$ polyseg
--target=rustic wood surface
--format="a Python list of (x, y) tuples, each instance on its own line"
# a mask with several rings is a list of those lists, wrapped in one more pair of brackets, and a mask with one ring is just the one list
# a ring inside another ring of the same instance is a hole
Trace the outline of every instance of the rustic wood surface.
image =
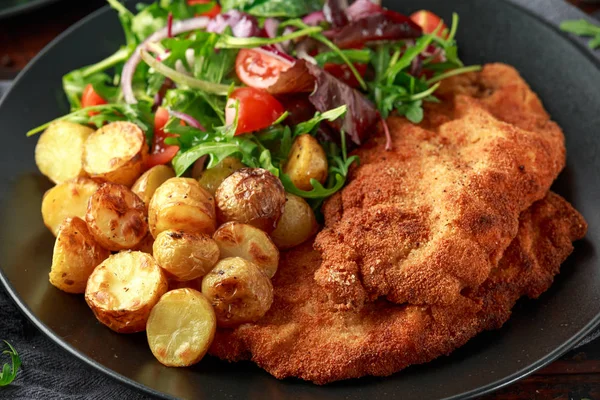
[[(105, 4), (105, 0), (65, 0), (57, 4), (45, 7), (24, 15), (13, 17), (0, 22), (0, 79), (11, 79), (50, 41), (76, 21)], [(546, 399), (567, 399), (571, 400), (600, 399), (600, 339), (570, 352), (552, 364), (529, 377), (486, 397), (485, 400)], [(600, 4), (588, 4), (579, 0), (568, 0), (588, 13), (600, 13)]]

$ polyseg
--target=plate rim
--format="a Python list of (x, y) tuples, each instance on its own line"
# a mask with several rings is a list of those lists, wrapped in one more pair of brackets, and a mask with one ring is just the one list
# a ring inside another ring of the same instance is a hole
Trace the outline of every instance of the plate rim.
[(12, 16), (18, 15), (23, 13), (43, 6), (51, 4), (59, 0), (32, 0), (31, 2), (25, 3), (21, 5), (17, 5), (4, 10), (0, 10), (0, 19), (3, 19)]
[[(36, 316), (20, 297), (5, 275), (4, 269), (0, 265), (0, 282), (16, 305), (21, 313), (25, 314), (31, 323), (56, 344), (81, 361), (119, 382), (142, 392), (164, 399), (176, 399), (176, 397), (154, 389), (114, 371), (91, 358), (65, 341)], [(511, 374), (484, 385), (465, 392), (446, 397), (445, 400), (471, 399), (494, 392), (528, 376), (553, 362), (571, 349), (587, 335), (600, 325), (600, 312), (576, 333), (543, 357)], [(0, 100), (0, 109), (4, 104), (13, 90), (35, 64), (67, 36), (89, 21), (111, 10), (110, 5), (106, 5), (79, 20), (57, 36), (40, 51), (15, 78), (10, 88)], [(600, 59), (595, 58), (583, 45), (558, 29), (555, 25), (528, 9), (510, 0), (502, 0), (507, 6), (515, 8), (553, 30), (564, 38), (589, 60), (600, 69)], [(57, 1), (58, 0), (35, 0), (34, 4), (29, 4), (30, 8)], [(132, 4), (132, 0), (126, 0), (126, 3)], [(0, 19), (6, 16), (0, 12)]]

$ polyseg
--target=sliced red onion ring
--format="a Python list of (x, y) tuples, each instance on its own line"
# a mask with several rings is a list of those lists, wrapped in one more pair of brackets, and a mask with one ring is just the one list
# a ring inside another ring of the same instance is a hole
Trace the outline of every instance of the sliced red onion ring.
[[(164, 27), (154, 33), (144, 40), (141, 44), (137, 46), (129, 60), (124, 65), (121, 78), (121, 88), (123, 92), (125, 101), (129, 104), (134, 104), (138, 102), (133, 92), (132, 81), (135, 70), (137, 66), (141, 61), (140, 51), (146, 47), (146, 43), (160, 41), (168, 36), (168, 27)], [(210, 20), (208, 17), (197, 17), (194, 18), (178, 21), (172, 24), (171, 32), (174, 36), (182, 33), (206, 28)]]
[(188, 124), (188, 125), (206, 132), (206, 129), (200, 124), (201, 123), (191, 116), (182, 112), (180, 112), (173, 110), (169, 108), (168, 110), (169, 114), (178, 119), (182, 120)]
[(266, 33), (269, 38), (273, 38), (277, 36), (277, 31), (280, 23), (277, 19), (273, 18), (267, 18), (264, 23), (264, 29)]
[(324, 21), (325, 21), (325, 14), (321, 11), (315, 11), (302, 18), (302, 21), (307, 25), (311, 26), (315, 26), (319, 24)]
[(256, 18), (248, 14), (235, 10), (231, 10), (226, 13), (217, 15), (214, 19), (211, 20), (206, 28), (208, 32), (223, 33), (227, 27), (231, 27), (233, 35), (237, 37), (245, 37), (260, 36), (261, 32)]
[(366, 17), (370, 15), (381, 13), (383, 12), (383, 8), (370, 0), (357, 0), (351, 5), (346, 10), (346, 15), (350, 21), (355, 21)]

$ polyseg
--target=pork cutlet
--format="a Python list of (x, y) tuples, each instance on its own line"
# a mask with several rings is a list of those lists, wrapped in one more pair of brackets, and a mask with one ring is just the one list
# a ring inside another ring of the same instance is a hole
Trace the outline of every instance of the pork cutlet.
[(426, 107), (424, 124), (416, 125), (403, 118), (392, 117), (388, 120), (393, 142), (393, 151), (385, 152), (385, 140), (381, 134), (356, 151), (362, 164), (352, 171), (349, 184), (324, 205), (325, 229), (316, 236), (315, 247), (322, 255), (322, 263), (315, 274), (316, 280), (341, 308), (354, 308), (382, 297), (399, 304), (452, 304), (459, 300), (464, 289), (477, 289), (488, 277), (517, 233), (519, 215), (546, 194), (565, 163), (564, 137), (560, 128), (550, 120), (537, 97), (512, 67), (500, 64), (484, 66), (483, 71), (446, 81), (440, 91), (443, 102)]

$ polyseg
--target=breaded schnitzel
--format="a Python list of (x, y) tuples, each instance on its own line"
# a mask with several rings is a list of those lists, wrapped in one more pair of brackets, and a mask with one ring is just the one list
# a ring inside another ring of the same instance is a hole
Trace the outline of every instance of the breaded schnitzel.
[(324, 205), (325, 229), (316, 237), (315, 248), (322, 254), (322, 262), (314, 277), (340, 309), (354, 308), (383, 297), (394, 303), (449, 305), (461, 300), (461, 291), (476, 290), (488, 277), (517, 233), (519, 217), (534, 202), (543, 198), (565, 163), (564, 137), (560, 128), (550, 120), (537, 97), (512, 67), (500, 64), (484, 66), (484, 71), (448, 79), (439, 91), (441, 103), (428, 105), (425, 110), (426, 121), (417, 126), (403, 118), (393, 117), (388, 120), (393, 142), (393, 150), (386, 153), (384, 135), (377, 135), (357, 151), (362, 164), (351, 172), (349, 184)]
[(522, 296), (537, 297), (549, 287), (561, 264), (573, 249), (571, 242), (585, 236), (586, 224), (582, 217), (560, 196), (550, 193), (546, 198), (536, 203), (521, 215), (518, 234), (485, 281), (476, 289), (463, 292), (451, 306), (440, 305), (422, 306), (393, 304), (384, 300), (365, 304), (361, 310), (335, 311), (334, 304), (315, 282), (313, 277), (321, 262), (320, 254), (308, 243), (283, 254), (279, 269), (274, 279), (275, 301), (267, 315), (255, 324), (245, 324), (233, 330), (219, 330), (211, 349), (212, 354), (231, 361), (250, 359), (278, 378), (297, 377), (322, 384), (332, 381), (369, 375), (386, 376), (410, 365), (426, 362), (452, 351), (483, 330), (499, 328), (508, 318), (515, 301)]

